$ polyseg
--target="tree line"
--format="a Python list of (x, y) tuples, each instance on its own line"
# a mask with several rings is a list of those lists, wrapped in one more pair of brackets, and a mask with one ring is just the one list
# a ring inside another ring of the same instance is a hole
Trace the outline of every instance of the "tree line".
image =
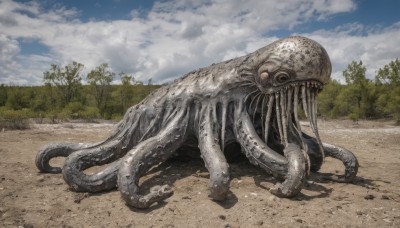
[[(53, 122), (57, 122), (70, 119), (84, 119), (91, 121), (98, 119), (108, 119), (119, 120), (130, 106), (138, 103), (143, 99), (152, 91), (161, 86), (152, 84), (150, 79), (146, 86), (140, 81), (135, 80), (133, 76), (122, 72), (118, 74), (112, 71), (106, 63), (101, 64), (84, 76), (82, 72), (84, 65), (74, 61), (65, 66), (52, 64), (48, 70), (43, 73), (44, 86), (24, 86), (0, 85), (0, 119), (13, 123), (25, 118), (35, 118), (39, 121), (47, 119)], [(111, 82), (118, 78), (122, 82), (118, 85), (113, 85)], [(87, 83), (82, 83), (84, 79)]]
[(389, 118), (395, 120), (397, 124), (400, 124), (400, 62), (398, 58), (378, 70), (373, 80), (367, 79), (365, 74), (366, 68), (361, 61), (352, 61), (342, 73), (347, 84), (343, 85), (333, 79), (328, 83), (318, 97), (318, 111), (320, 116), (327, 118), (333, 118), (346, 117), (352, 120), (367, 119)]
[[(115, 74), (106, 63), (101, 64), (84, 76), (82, 74), (83, 64), (74, 61), (65, 66), (52, 64), (49, 69), (43, 73), (44, 86), (24, 86), (0, 85), (0, 121), (11, 123), (21, 128), (17, 125), (27, 118), (34, 118), (40, 121), (45, 119), (54, 122), (71, 119), (84, 119), (88, 120), (103, 119), (119, 120), (130, 106), (138, 103), (152, 91), (156, 89), (161, 85), (152, 85), (151, 78), (145, 86), (141, 81), (136, 81), (134, 77), (123, 72)], [(365, 119), (392, 118), (400, 125), (400, 62), (397, 58), (378, 70), (373, 80), (366, 78), (366, 68), (361, 61), (352, 61), (343, 72), (346, 84), (341, 84), (335, 80), (331, 80), (325, 87), (318, 97), (318, 115), (323, 118), (348, 118), (352, 120)], [(118, 76), (121, 82), (118, 86), (111, 84)], [(88, 83), (81, 83), (84, 79)]]

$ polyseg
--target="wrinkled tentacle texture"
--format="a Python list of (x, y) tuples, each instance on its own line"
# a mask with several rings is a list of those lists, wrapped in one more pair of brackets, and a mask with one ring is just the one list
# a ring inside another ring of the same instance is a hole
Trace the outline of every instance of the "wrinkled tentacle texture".
[[(67, 184), (75, 191), (97, 192), (118, 188), (127, 205), (138, 208), (147, 208), (156, 203), (164, 200), (174, 194), (170, 185), (153, 186), (147, 194), (140, 186), (140, 178), (147, 174), (151, 169), (168, 159), (181, 147), (188, 148), (198, 146), (205, 165), (210, 174), (210, 196), (213, 200), (220, 201), (226, 198), (230, 185), (229, 165), (225, 156), (230, 153), (231, 145), (239, 145), (250, 162), (278, 178), (278, 182), (270, 189), (271, 193), (281, 197), (292, 197), (299, 193), (311, 172), (318, 172), (326, 156), (340, 160), (345, 165), (345, 175), (332, 179), (342, 182), (348, 182), (354, 179), (358, 170), (358, 161), (350, 151), (338, 146), (322, 142), (319, 136), (317, 122), (317, 96), (329, 78), (331, 67), (326, 51), (317, 43), (304, 37), (290, 37), (275, 42), (251, 54), (194, 71), (174, 82), (159, 89), (139, 103), (129, 109), (110, 137), (103, 141), (95, 144), (52, 143), (46, 146), (37, 154), (35, 162), (40, 172), (62, 173)], [(298, 114), (301, 108), (305, 115), (314, 136), (309, 135), (302, 131)], [(66, 157), (63, 167), (52, 167), (49, 160), (56, 157)], [(84, 173), (87, 169), (94, 166), (105, 166), (93, 174)]]

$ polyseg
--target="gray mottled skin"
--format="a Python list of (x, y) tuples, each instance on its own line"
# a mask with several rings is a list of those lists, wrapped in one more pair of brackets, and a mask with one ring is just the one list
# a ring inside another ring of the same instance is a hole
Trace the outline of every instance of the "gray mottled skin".
[[(83, 144), (51, 144), (46, 146), (37, 154), (36, 165), (41, 172), (62, 172), (64, 179), (74, 190), (93, 192), (108, 190), (117, 187), (128, 205), (139, 208), (148, 208), (154, 203), (164, 200), (174, 193), (168, 185), (153, 187), (148, 194), (140, 194), (138, 180), (152, 168), (170, 157), (182, 146), (198, 146), (203, 160), (210, 174), (210, 197), (215, 200), (224, 200), (230, 187), (229, 166), (225, 155), (230, 153), (224, 149), (233, 143), (239, 143), (243, 152), (251, 163), (282, 180), (269, 190), (274, 194), (281, 197), (291, 197), (299, 193), (310, 171), (319, 171), (325, 155), (341, 160), (345, 167), (345, 175), (337, 180), (346, 182), (351, 181), (357, 173), (358, 163), (354, 155), (344, 148), (321, 142), (319, 137), (316, 116), (316, 97), (318, 93), (329, 80), (331, 69), (330, 60), (324, 48), (314, 41), (303, 37), (289, 37), (277, 41), (248, 55), (220, 63), (188, 73), (180, 79), (155, 91), (140, 103), (130, 108), (111, 136), (104, 141), (93, 145)], [(301, 106), (309, 121), (315, 137), (302, 133), (297, 113)], [(57, 156), (67, 157), (63, 167), (50, 167), (49, 160)], [(92, 175), (88, 175), (83, 172), (86, 168), (111, 163), (105, 169)]]

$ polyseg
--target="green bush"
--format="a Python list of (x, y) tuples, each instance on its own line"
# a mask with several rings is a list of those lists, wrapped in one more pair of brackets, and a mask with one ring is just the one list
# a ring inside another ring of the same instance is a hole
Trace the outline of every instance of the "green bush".
[(84, 105), (80, 102), (70, 102), (64, 107), (60, 114), (60, 117), (63, 119), (79, 119), (81, 115), (81, 111), (82, 113), (85, 109)]
[(96, 107), (91, 106), (87, 107), (85, 107), (82, 103), (78, 102), (72, 102), (68, 104), (67, 104), (62, 111), (58, 114), (58, 118), (62, 120), (73, 119), (82, 119), (90, 122), (94, 122), (96, 118), (97, 119), (100, 118), (100, 110)]
[(48, 111), (45, 115), (46, 118), (50, 119), (51, 123), (55, 124), (59, 122), (62, 118), (61, 119), (60, 111), (58, 110), (50, 110), (52, 111)]
[(3, 129), (3, 128), (8, 129), (29, 129), (30, 127), (29, 122), (29, 118), (30, 118), (34, 117), (34, 113), (29, 109), (14, 110), (8, 109), (4, 107), (0, 107), (0, 128)]
[(100, 110), (96, 107), (86, 107), (85, 110), (80, 113), (80, 118), (85, 119), (85, 120), (90, 122), (94, 122), (95, 120), (96, 119), (100, 118)]
[(360, 118), (358, 113), (356, 112), (352, 112), (354, 113), (350, 113), (348, 116), (348, 118), (354, 122), (357, 122), (359, 119)]

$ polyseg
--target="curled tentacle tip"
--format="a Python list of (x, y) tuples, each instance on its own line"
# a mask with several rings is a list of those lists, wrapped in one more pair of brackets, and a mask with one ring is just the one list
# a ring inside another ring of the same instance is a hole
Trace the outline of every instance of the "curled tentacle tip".
[(280, 183), (276, 183), (274, 186), (269, 189), (269, 191), (273, 194), (277, 196), (281, 196), (282, 194), (283, 185)]
[(160, 185), (156, 185), (151, 188), (150, 191), (151, 194), (155, 194), (165, 199), (173, 195), (173, 191), (171, 187), (169, 185), (165, 185), (161, 186)]
[(286, 187), (280, 183), (277, 183), (277, 184), (268, 190), (271, 192), (271, 193), (279, 197), (289, 198), (295, 196), (298, 192), (298, 191), (290, 189)]
[(121, 190), (122, 196), (122, 198), (126, 201), (125, 203), (129, 206), (131, 206), (140, 209), (145, 209), (149, 208), (155, 203), (159, 203), (172, 196), (173, 195), (173, 191), (169, 185), (165, 185), (161, 186), (157, 185), (153, 187), (152, 187), (149, 194), (143, 196), (139, 196), (135, 194), (131, 195), (129, 192)]
[(79, 191), (80, 190), (79, 186), (75, 184), (71, 184), (70, 187), (73, 191)]

